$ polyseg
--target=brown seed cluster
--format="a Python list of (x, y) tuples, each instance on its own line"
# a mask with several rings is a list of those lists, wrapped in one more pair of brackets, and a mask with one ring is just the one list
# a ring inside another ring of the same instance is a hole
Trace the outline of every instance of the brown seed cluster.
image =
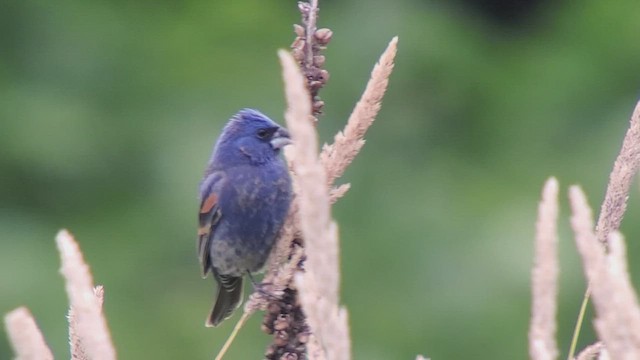
[[(310, 330), (300, 304), (297, 291), (291, 282), (284, 290), (281, 296), (272, 299), (267, 306), (262, 326), (263, 331), (273, 336), (273, 341), (267, 348), (265, 355), (265, 359), (270, 360), (299, 360), (306, 359), (307, 344), (310, 336)], [(302, 247), (302, 239), (298, 238), (294, 238), (291, 244), (292, 254), (298, 249)], [(304, 265), (305, 257), (304, 255), (296, 265), (296, 271), (304, 271)]]
[(267, 349), (264, 357), (269, 360), (304, 360), (310, 333), (299, 303), (296, 290), (286, 288), (281, 300), (270, 303), (267, 309), (262, 327), (262, 330), (267, 333), (273, 335), (273, 341)]
[(325, 57), (319, 53), (325, 49), (332, 37), (332, 31), (326, 28), (316, 29), (315, 22), (317, 16), (318, 8), (313, 8), (308, 2), (299, 2), (298, 4), (302, 17), (302, 25), (294, 24), (294, 30), (296, 37), (291, 46), (293, 55), (296, 60), (300, 65), (303, 73), (305, 75), (312, 102), (312, 111), (314, 116), (321, 114), (324, 103), (318, 95), (319, 91), (327, 82), (329, 78), (329, 74), (327, 70), (323, 69)]

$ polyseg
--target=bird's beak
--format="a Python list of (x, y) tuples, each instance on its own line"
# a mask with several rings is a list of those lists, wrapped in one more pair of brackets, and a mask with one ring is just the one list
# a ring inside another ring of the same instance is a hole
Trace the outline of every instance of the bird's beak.
[(274, 133), (272, 138), (270, 142), (271, 146), (275, 149), (280, 149), (287, 145), (291, 144), (293, 142), (292, 141), (289, 134), (287, 130), (283, 128), (280, 128)]

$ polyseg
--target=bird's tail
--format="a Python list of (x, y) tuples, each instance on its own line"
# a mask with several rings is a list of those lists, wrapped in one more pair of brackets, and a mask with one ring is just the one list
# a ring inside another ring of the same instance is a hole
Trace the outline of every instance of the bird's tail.
[(243, 281), (242, 277), (219, 275), (217, 273), (215, 277), (218, 283), (217, 295), (215, 304), (206, 322), (206, 327), (213, 327), (218, 325), (223, 321), (231, 316), (235, 309), (239, 307), (242, 301), (243, 289)]

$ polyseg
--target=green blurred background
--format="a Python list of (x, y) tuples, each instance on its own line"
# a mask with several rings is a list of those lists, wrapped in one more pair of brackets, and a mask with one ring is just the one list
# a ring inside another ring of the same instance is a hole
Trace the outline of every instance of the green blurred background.
[[(367, 137), (367, 144), (342, 181), (352, 183), (353, 189), (333, 209), (341, 232), (342, 300), (349, 310), (354, 359), (412, 359), (419, 352), (437, 359), (526, 359), (534, 223), (540, 189), (547, 176), (557, 175), (562, 187), (559, 343), (565, 356), (585, 284), (568, 225), (566, 189), (569, 184), (581, 183), (595, 208), (599, 207), (610, 170), (640, 91), (640, 1), (516, 1), (322, 0), (319, 26), (332, 28), (334, 37), (326, 53), (331, 79), (321, 94), (327, 105), (318, 127), (325, 142), (342, 126), (365, 85), (374, 62), (393, 36), (400, 36), (397, 64), (380, 115)], [(68, 358), (66, 319), (67, 302), (53, 237), (64, 226), (76, 235), (97, 282), (106, 286), (106, 315), (121, 359), (207, 359), (217, 352), (238, 317), (213, 330), (202, 327), (215, 290), (211, 279), (200, 279), (195, 250), (197, 186), (212, 145), (225, 120), (241, 107), (256, 107), (282, 123), (284, 102), (276, 49), (288, 47), (293, 38), (292, 23), (300, 21), (295, 1), (255, 0), (224, 1), (167, 1), (5, 0), (0, 3), (0, 314), (24, 304), (32, 311), (58, 359)], [(227, 359), (260, 359), (270, 338), (259, 331), (260, 316), (255, 316), (231, 349)], [(632, 274), (640, 272), (638, 186), (634, 188), (623, 230), (628, 240)], [(0, 335), (0, 359), (12, 357), (4, 329)], [(589, 321), (579, 347), (595, 340)]]

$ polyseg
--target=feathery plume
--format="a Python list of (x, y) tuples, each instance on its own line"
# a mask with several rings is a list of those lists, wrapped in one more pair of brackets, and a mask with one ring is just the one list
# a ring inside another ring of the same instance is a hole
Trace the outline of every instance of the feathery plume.
[[(633, 178), (640, 168), (640, 102), (638, 102), (632, 114), (629, 127), (626, 134), (620, 151), (614, 163), (614, 167), (610, 175), (604, 199), (601, 208), (595, 232), (597, 238), (606, 248), (610, 232), (618, 230), (625, 214), (629, 192)], [(584, 300), (581, 306), (570, 349), (569, 356), (573, 356), (587, 303), (590, 296), (591, 289), (589, 286), (585, 292)]]
[(80, 338), (83, 350), (87, 357), (94, 360), (112, 360), (116, 358), (115, 350), (112, 344), (111, 337), (101, 310), (100, 300), (94, 292), (93, 280), (88, 266), (85, 262), (78, 245), (68, 231), (62, 229), (56, 237), (57, 246), (60, 253), (62, 265), (60, 270), (66, 281), (66, 289), (73, 312), (75, 323), (73, 333)]
[(601, 341), (599, 341), (584, 348), (576, 357), (575, 360), (603, 360), (608, 359), (608, 353), (606, 353), (606, 349)]
[(336, 134), (333, 145), (324, 145), (320, 158), (326, 169), (328, 185), (332, 185), (336, 179), (340, 177), (362, 148), (365, 142), (363, 138), (366, 132), (373, 122), (381, 106), (381, 102), (386, 90), (394, 64), (397, 47), (398, 38), (394, 37), (391, 41), (375, 66), (363, 94), (353, 110), (343, 131)]
[(5, 325), (11, 345), (16, 355), (16, 360), (53, 360), (54, 358), (50, 350), (45, 341), (43, 336), (28, 309), (23, 306), (12, 311), (5, 315)]
[(331, 204), (334, 204), (339, 199), (345, 195), (347, 191), (352, 187), (349, 183), (345, 183), (338, 186), (333, 187), (330, 191), (329, 196)]
[(306, 316), (312, 332), (317, 339), (327, 358), (339, 360), (350, 358), (350, 347), (346, 311), (338, 305), (339, 275), (337, 226), (330, 219), (330, 205), (325, 170), (319, 160), (317, 146), (318, 142), (315, 128), (309, 120), (311, 116), (311, 109), (304, 85), (304, 79), (293, 58), (286, 52), (280, 50), (279, 54), (283, 69), (283, 75), (285, 82), (285, 92), (288, 106), (285, 116), (288, 128), (294, 140), (295, 159), (296, 159), (294, 180), (298, 188), (299, 219), (306, 251), (305, 272), (295, 274), (295, 284), (298, 289), (303, 311)]
[[(75, 312), (73, 306), (70, 306), (68, 312), (69, 334), (69, 338), (71, 357), (72, 360), (91, 360), (84, 347), (81, 336), (78, 334), (77, 327), (77, 321)], [(94, 288), (94, 294), (98, 302), (100, 309), (102, 309), (102, 305), (104, 300), (104, 291), (103, 286), (99, 285)]]
[(600, 214), (596, 229), (596, 233), (599, 241), (606, 244), (609, 232), (618, 230), (625, 212), (629, 193), (633, 178), (640, 168), (640, 102), (638, 102), (630, 119), (630, 125), (623, 141), (622, 147), (618, 156), (615, 161), (613, 169), (610, 176), (604, 200), (601, 206)]
[(551, 360), (557, 358), (558, 352), (555, 338), (556, 328), (556, 311), (558, 264), (557, 246), (558, 240), (557, 226), (558, 208), (558, 181), (554, 178), (550, 178), (545, 184), (538, 210), (538, 218), (536, 230), (534, 268), (532, 274), (532, 314), (529, 332), (529, 350), (530, 358), (534, 360)]
[(621, 235), (614, 231), (608, 237), (609, 253), (602, 247), (594, 231), (592, 212), (582, 191), (578, 186), (572, 186), (569, 193), (572, 211), (571, 225), (575, 234), (575, 241), (582, 259), (584, 271), (592, 290), (592, 296), (596, 314), (595, 327), (599, 337), (603, 342), (612, 358), (617, 359), (640, 359), (640, 309), (637, 298), (630, 281), (626, 263), (626, 254), (624, 242)]

